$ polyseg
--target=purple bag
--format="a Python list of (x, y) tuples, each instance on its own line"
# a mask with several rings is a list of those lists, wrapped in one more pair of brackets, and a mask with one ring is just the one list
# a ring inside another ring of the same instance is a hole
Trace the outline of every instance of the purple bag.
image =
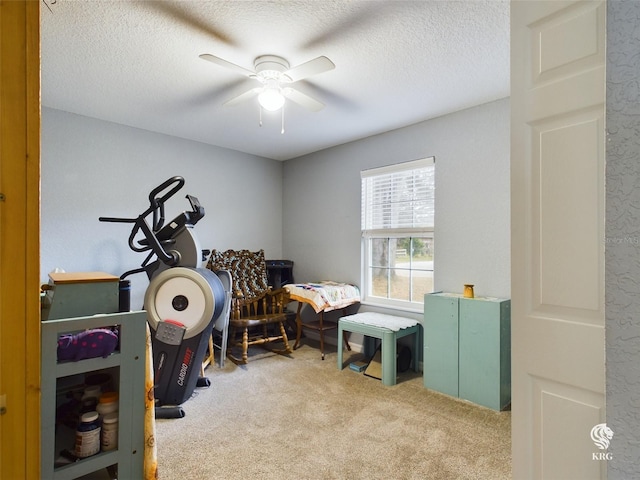
[(77, 334), (61, 335), (58, 339), (57, 356), (59, 361), (71, 360), (76, 361), (89, 358), (101, 357), (106, 358), (114, 351), (118, 343), (118, 336), (111, 330), (103, 328), (101, 329), (90, 329)]

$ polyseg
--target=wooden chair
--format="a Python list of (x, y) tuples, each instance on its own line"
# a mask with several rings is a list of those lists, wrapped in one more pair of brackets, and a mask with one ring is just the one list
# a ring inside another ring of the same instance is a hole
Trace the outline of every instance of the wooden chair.
[[(282, 341), (284, 349), (269, 348), (275, 353), (286, 355), (292, 352), (287, 336), (284, 324), (286, 320), (285, 307), (289, 300), (286, 290), (282, 289), (273, 290), (268, 286), (266, 266), (263, 250), (253, 252), (246, 250), (228, 250), (224, 252), (213, 250), (206, 267), (214, 271), (225, 270), (231, 274), (233, 285), (232, 303), (229, 321), (230, 330), (227, 357), (236, 364), (246, 364), (248, 360), (248, 346), (259, 345), (266, 347), (273, 342)], [(234, 347), (240, 347), (241, 353), (240, 357), (234, 355)]]

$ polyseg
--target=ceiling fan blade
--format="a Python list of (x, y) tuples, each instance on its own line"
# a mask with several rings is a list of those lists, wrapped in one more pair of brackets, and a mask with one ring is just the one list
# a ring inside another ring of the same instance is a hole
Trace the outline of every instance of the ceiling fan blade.
[(323, 87), (310, 80), (303, 80), (297, 85), (304, 85), (304, 90), (310, 95), (316, 98), (322, 98), (327, 103), (329, 103), (334, 106), (338, 105), (342, 108), (347, 109), (356, 109), (358, 104), (355, 101), (328, 88)]
[(229, 100), (222, 105), (225, 106), (231, 106), (236, 105), (253, 97), (259, 94), (263, 89), (259, 87), (255, 87)]
[(324, 56), (321, 56), (314, 59), (292, 68), (283, 73), (294, 82), (301, 80), (310, 76), (334, 69), (336, 67), (331, 60)]
[(296, 103), (312, 111), (316, 112), (321, 110), (324, 108), (324, 104), (317, 100), (299, 91), (289, 87), (283, 89), (283, 95), (287, 98)]
[(169, 17), (172, 21), (180, 23), (195, 31), (201, 32), (229, 45), (237, 45), (237, 42), (233, 40), (227, 33), (214, 25), (214, 23), (189, 10), (191, 6), (187, 3), (151, 2), (134, 2), (134, 5), (153, 9)]
[(209, 54), (201, 54), (199, 57), (202, 59), (209, 61), (218, 65), (235, 71), (243, 75), (250, 76), (255, 76), (255, 72), (249, 70), (216, 56)]
[(301, 45), (301, 49), (312, 49), (318, 47), (323, 47), (328, 42), (338, 39), (343, 40), (354, 34), (365, 34), (368, 28), (373, 23), (383, 18), (389, 13), (388, 10), (399, 9), (398, 4), (402, 4), (407, 2), (350, 2), (349, 9), (341, 18), (331, 23), (331, 27), (315, 37), (309, 39)]

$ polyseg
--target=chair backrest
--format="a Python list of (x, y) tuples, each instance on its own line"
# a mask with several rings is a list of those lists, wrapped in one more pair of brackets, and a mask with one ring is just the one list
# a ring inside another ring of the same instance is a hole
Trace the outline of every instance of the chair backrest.
[(255, 252), (247, 250), (229, 250), (223, 251), (213, 250), (206, 266), (213, 271), (225, 270), (230, 273), (233, 280), (234, 297), (242, 298), (243, 303), (248, 302), (252, 302), (257, 299), (264, 296), (265, 292), (269, 290), (267, 276), (265, 259), (263, 249)]

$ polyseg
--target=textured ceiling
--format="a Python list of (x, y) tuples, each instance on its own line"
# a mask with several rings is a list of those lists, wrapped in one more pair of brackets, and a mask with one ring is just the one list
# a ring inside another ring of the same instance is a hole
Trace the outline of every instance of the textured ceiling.
[[(278, 1), (183, 1), (177, 2), (105, 0), (44, 0), (41, 16), (42, 59), (42, 102), (44, 106), (280, 160), (284, 160), (509, 96), (509, 0), (435, 1), (336, 1), (332, 0)], [(315, 113), (288, 101), (284, 110), (285, 134), (280, 134), (280, 113), (263, 113), (263, 126), (259, 127), (259, 109), (255, 98), (234, 106), (222, 106), (225, 101), (257, 85), (256, 81), (199, 58), (199, 54), (210, 53), (253, 71), (254, 58), (267, 54), (283, 56), (293, 67), (323, 54), (332, 60), (337, 68), (292, 84), (299, 90), (325, 103), (325, 109)]]

